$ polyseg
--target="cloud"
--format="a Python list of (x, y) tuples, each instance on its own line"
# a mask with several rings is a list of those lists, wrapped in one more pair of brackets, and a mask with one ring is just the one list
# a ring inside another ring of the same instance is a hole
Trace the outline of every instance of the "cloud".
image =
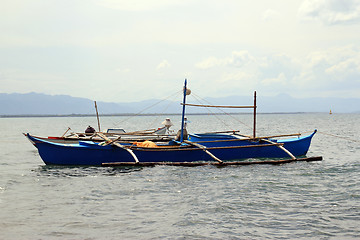
[(336, 48), (331, 51), (326, 53), (325, 62), (322, 69), (328, 83), (342, 89), (355, 87), (360, 88), (360, 49), (357, 47), (347, 47), (345, 48)]
[(184, 1), (172, 0), (173, 1), (165, 0), (149, 0), (145, 1), (141, 0), (130, 0), (132, 1), (124, 0), (95, 0), (96, 3), (101, 6), (118, 10), (129, 11), (147, 11), (156, 9), (173, 5), (177, 5), (182, 3)]
[(238, 71), (233, 73), (228, 73), (224, 74), (221, 80), (221, 82), (226, 83), (232, 82), (233, 81), (238, 83), (241, 82), (254, 82), (254, 80), (256, 76), (253, 74), (249, 72), (242, 71)]
[(298, 11), (298, 14), (301, 20), (317, 20), (321, 22), (326, 25), (346, 24), (351, 23), (356, 23), (360, 22), (360, 0), (305, 0), (301, 5)]
[(294, 78), (294, 85), (301, 89), (309, 89), (311, 88), (315, 91), (321, 92), (330, 91), (334, 92), (339, 91), (345, 91), (350, 96), (358, 97), (360, 85), (360, 49), (356, 46), (347, 46), (345, 47), (331, 48), (321, 51), (314, 52), (310, 54), (303, 60), (300, 74)]
[[(350, 46), (331, 48), (321, 51), (314, 52), (310, 54), (307, 56), (308, 66), (311, 68), (321, 68), (326, 69), (345, 62), (357, 62), (359, 65), (360, 59), (360, 48), (357, 46), (350, 45)], [(360, 66), (355, 66), (357, 67), (353, 69), (356, 69)]]
[(345, 74), (345, 75), (353, 73), (359, 73), (360, 71), (360, 58), (352, 58), (341, 61), (326, 69), (325, 72), (325, 73), (330, 74)]
[(256, 60), (255, 59), (248, 51), (233, 51), (231, 57), (226, 58), (222, 58), (210, 57), (200, 62), (195, 64), (195, 68), (196, 67), (200, 69), (207, 69), (219, 66), (230, 66), (239, 68), (251, 63)]
[(223, 65), (224, 61), (224, 60), (216, 58), (217, 57), (210, 57), (206, 59), (205, 59), (202, 61), (195, 64), (195, 67), (201, 69), (207, 69), (222, 65)]
[(276, 18), (279, 14), (278, 12), (272, 9), (267, 9), (263, 14), (262, 20), (263, 19), (265, 21), (266, 21)]
[(228, 65), (236, 67), (242, 67), (255, 61), (255, 57), (254, 57), (247, 51), (234, 51), (232, 54), (231, 58), (228, 59), (227, 62)]
[(163, 60), (160, 64), (158, 64), (157, 68), (158, 70), (168, 68), (171, 66), (169, 62), (167, 60)]
[(301, 92), (309, 97), (315, 94), (319, 95), (322, 91), (325, 97), (327, 91), (332, 92), (336, 89), (340, 89), (344, 92), (348, 92), (352, 96), (357, 96), (360, 86), (360, 48), (356, 46), (345, 46), (347, 47), (329, 48), (322, 51), (312, 52), (307, 57), (293, 57), (283, 54), (255, 55), (247, 51), (234, 51), (229, 57), (219, 58), (213, 56), (197, 64), (197, 68), (208, 69), (213, 74), (214, 82), (208, 85), (215, 85), (218, 83), (219, 88), (212, 90), (229, 94), (246, 94), (246, 92), (257, 89), (268, 94), (278, 94), (284, 92), (297, 96)]
[(273, 78), (270, 78), (262, 80), (261, 83), (267, 86), (273, 86), (273, 84), (279, 84), (284, 85), (288, 82), (287, 81), (286, 77), (284, 73), (280, 73), (277, 77)]
[[(2, 87), (2, 91), (10, 93), (14, 92), (18, 93), (39, 92), (43, 92), (49, 94), (56, 94), (59, 90), (65, 93), (69, 86), (76, 88), (75, 86), (81, 87), (81, 84), (84, 84), (84, 82), (80, 82), (75, 79), (68, 79), (67, 77), (56, 74), (47, 73), (43, 72), (40, 73), (26, 70), (18, 69), (1, 69), (0, 80)], [(49, 84), (49, 79), (51, 79), (51, 84)]]
[(127, 73), (131, 72), (131, 69), (130, 68), (118, 68), (114, 70), (117, 72), (123, 73)]

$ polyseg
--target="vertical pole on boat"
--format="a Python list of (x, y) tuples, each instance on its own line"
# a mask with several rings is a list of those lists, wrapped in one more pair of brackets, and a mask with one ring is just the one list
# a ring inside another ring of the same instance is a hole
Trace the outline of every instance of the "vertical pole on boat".
[(253, 138), (257, 137), (256, 136), (256, 110), (257, 106), (256, 103), (257, 105), (256, 100), (256, 91), (254, 91), (254, 107), (253, 105), (254, 109), (254, 113), (253, 111), (254, 115), (253, 130)]
[(184, 133), (184, 126), (185, 110), (186, 99), (187, 85), (187, 79), (185, 79), (184, 87), (183, 92), (184, 96), (183, 94), (183, 105), (182, 116), (181, 127), (181, 131), (180, 142), (183, 142), (184, 138), (183, 140), (184, 136), (183, 137)]
[(98, 125), (99, 131), (100, 132), (101, 132), (100, 125), (99, 117), (98, 112), (96, 100), (95, 102), (94, 100), (96, 112)]

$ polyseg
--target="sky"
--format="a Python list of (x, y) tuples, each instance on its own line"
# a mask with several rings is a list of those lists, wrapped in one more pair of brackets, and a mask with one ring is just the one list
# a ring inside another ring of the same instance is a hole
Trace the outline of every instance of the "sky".
[(55, 95), (66, 95), (110, 102), (129, 102), (166, 97), (181, 90), (185, 77), (192, 92), (202, 97), (251, 96), (254, 90), (261, 96), (274, 96), (285, 93), (297, 98), (318, 97), (360, 98), (360, 0), (226, 0), (220, 1), (206, 0), (49, 0), (1, 0), (0, 13), (0, 93), (23, 93), (34, 92)]

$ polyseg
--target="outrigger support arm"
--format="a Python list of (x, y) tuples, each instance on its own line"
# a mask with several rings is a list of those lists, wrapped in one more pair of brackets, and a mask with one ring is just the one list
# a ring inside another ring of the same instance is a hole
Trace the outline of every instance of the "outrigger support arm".
[(68, 128), (61, 137), (64, 137), (66, 133), (70, 130), (72, 129), (69, 127)]
[(288, 150), (282, 145), (278, 144), (276, 144), (273, 142), (267, 139), (260, 139), (262, 140), (269, 143), (276, 145), (278, 147), (282, 150), (292, 158), (292, 160), (296, 160), (296, 157)]
[(110, 143), (110, 144), (123, 149), (127, 151), (131, 154), (134, 159), (135, 163), (139, 163), (139, 161), (137, 157), (133, 151), (131, 149), (127, 148), (124, 146), (120, 144), (113, 141), (107, 137), (103, 134), (101, 133), (97, 133), (97, 135), (104, 139), (106, 141)]
[[(250, 139), (255, 140), (257, 139), (261, 141), (261, 140), (271, 144), (275, 145), (285, 152), (287, 154), (293, 159), (291, 160), (296, 160), (297, 158), (288, 150), (281, 144), (278, 144), (271, 141), (266, 138), (277, 137), (281, 137), (281, 135), (279, 136), (260, 137), (257, 137), (251, 138), (251, 136), (250, 136), (239, 134), (234, 133), (234, 135), (237, 135), (249, 138), (250, 141)], [(290, 136), (296, 134), (289, 134)], [(298, 134), (297, 134), (295, 135), (300, 135)], [(286, 135), (285, 135), (283, 136), (288, 136)]]
[(190, 145), (192, 145), (201, 149), (206, 153), (212, 158), (217, 161), (221, 164), (224, 162), (218, 158), (206, 149), (206, 146), (204, 146), (200, 144), (188, 141), (189, 140), (185, 140), (184, 142)]

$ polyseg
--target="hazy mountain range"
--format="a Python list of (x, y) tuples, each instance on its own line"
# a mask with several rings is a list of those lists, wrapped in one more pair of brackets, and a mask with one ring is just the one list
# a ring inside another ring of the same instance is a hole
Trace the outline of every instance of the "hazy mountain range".
[[(16, 93), (10, 94), (0, 93), (0, 116), (19, 115), (48, 115), (95, 114), (94, 101), (89, 99), (73, 97), (66, 95), (49, 95), (37, 93), (32, 93), (22, 94)], [(274, 97), (266, 97), (258, 96), (257, 100), (258, 110), (259, 113), (270, 113), (279, 112), (283, 113), (290, 112), (329, 112), (330, 108), (334, 113), (351, 113), (360, 112), (360, 98), (294, 98), (286, 94), (282, 94)], [(146, 101), (122, 103), (97, 102), (99, 113), (104, 115), (119, 114), (128, 114), (139, 113), (143, 114), (162, 113), (181, 113), (181, 99), (177, 102), (167, 101), (163, 101), (156, 99), (151, 99)], [(230, 96), (219, 98), (207, 98), (201, 104), (228, 105), (253, 105), (253, 96)], [(205, 113), (209, 112), (207, 109), (194, 107), (187, 107), (187, 113)], [(237, 109), (232, 111), (241, 112), (249, 112), (249, 109), (242, 110)], [(198, 104), (194, 99), (189, 98), (188, 102)], [(221, 112), (211, 108), (212, 112)], [(231, 109), (223, 109), (227, 112), (231, 112)]]

